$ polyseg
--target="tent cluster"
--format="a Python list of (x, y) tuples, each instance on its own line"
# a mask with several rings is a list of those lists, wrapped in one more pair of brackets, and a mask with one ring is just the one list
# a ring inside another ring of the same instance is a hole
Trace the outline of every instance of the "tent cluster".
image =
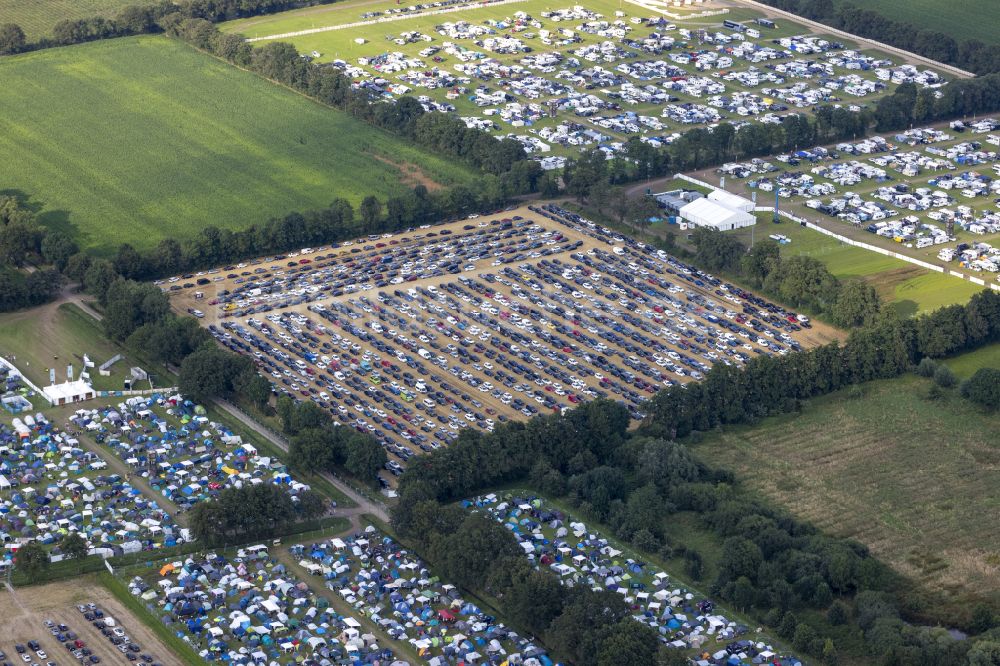
[(209, 421), (202, 408), (178, 396), (167, 397), (156, 394), (148, 397), (133, 397), (118, 405), (97, 410), (78, 410), (73, 418), (73, 422), (93, 433), (98, 442), (108, 447), (137, 473), (149, 480), (151, 486), (185, 510), (200, 501), (212, 498), (227, 487), (240, 487), (246, 484), (272, 483), (284, 485), (294, 495), (309, 489), (307, 485), (294, 481), (280, 460), (260, 455), (255, 447), (235, 435), (225, 425)]
[(129, 590), (140, 599), (184, 640), (193, 646), (206, 661), (239, 665), (266, 664), (270, 665), (299, 664), (322, 666), (337, 664), (371, 664), (375, 666), (399, 666), (405, 663), (394, 660), (392, 652), (379, 646), (375, 636), (364, 632), (358, 619), (336, 613), (324, 598), (317, 595), (268, 554), (265, 545), (240, 550), (232, 561), (215, 553), (193, 555), (186, 560), (164, 564), (149, 576), (132, 578)]
[[(173, 545), (184, 540), (183, 530), (178, 530), (169, 514), (116, 474), (100, 474), (107, 465), (99, 456), (80, 447), (77, 439), (53, 426), (42, 414), (15, 418), (12, 426), (0, 425), (0, 538), (7, 547), (8, 559), (17, 545), (32, 540), (54, 545), (71, 532), (77, 532), (87, 540), (92, 554), (110, 556)], [(53, 552), (54, 559), (61, 559), (57, 547)]]
[(504, 626), (462, 597), (453, 585), (443, 583), (429, 572), (426, 564), (391, 539), (368, 527), (364, 535), (292, 547), (291, 551), (302, 567), (326, 580), (326, 586), (364, 613), (394, 639), (411, 643), (430, 666), (486, 664), (524, 664), (528, 666), (548, 666), (552, 663), (543, 650)]
[(538, 568), (548, 567), (567, 586), (584, 585), (593, 589), (620, 593), (631, 609), (634, 619), (655, 629), (664, 644), (683, 650), (699, 650), (703, 664), (798, 664), (796, 657), (780, 657), (767, 643), (738, 639), (750, 631), (748, 627), (727, 619), (714, 605), (712, 601), (673, 581), (667, 573), (612, 546), (608, 540), (557, 510), (546, 507), (540, 498), (513, 496), (501, 499), (495, 493), (462, 503), (467, 508), (484, 512), (508, 528), (517, 538), (527, 558)]

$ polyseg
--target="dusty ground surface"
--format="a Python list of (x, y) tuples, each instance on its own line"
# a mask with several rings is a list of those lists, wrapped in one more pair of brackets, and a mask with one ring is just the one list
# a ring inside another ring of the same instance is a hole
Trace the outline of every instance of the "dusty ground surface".
[[(235, 281), (238, 275), (247, 274), (239, 279), (247, 279), (254, 270), (262, 270), (251, 265), (244, 265), (204, 275), (213, 281), (203, 286), (194, 286), (194, 279), (166, 283), (172, 285), (192, 284), (193, 286), (170, 292), (173, 306), (181, 313), (193, 307), (204, 311), (203, 325), (218, 324), (226, 320), (235, 321), (246, 326), (250, 315), (244, 311), (223, 311), (222, 304), (214, 303), (221, 290), (233, 290), (239, 286)], [(594, 238), (581, 231), (557, 224), (523, 207), (495, 216), (485, 216), (477, 220), (465, 220), (434, 227), (426, 233), (450, 229), (452, 235), (443, 239), (439, 236), (433, 241), (449, 243), (482, 229), (479, 225), (495, 217), (499, 218), (519, 216), (537, 223), (545, 229), (560, 232), (571, 241), (580, 240), (584, 245), (577, 251), (584, 253), (592, 249), (610, 250), (610, 246), (602, 240)], [(274, 272), (286, 270), (289, 263), (296, 265), (294, 270), (316, 271), (360, 258), (357, 245), (331, 249), (317, 248), (308, 254), (299, 254), (282, 259), (263, 262), (258, 265)], [(431, 375), (437, 375), (481, 402), (482, 408), (465, 406), (470, 400), (463, 399), (457, 402), (462, 406), (461, 416), (480, 409), (495, 415), (503, 414), (512, 419), (524, 419), (523, 415), (512, 406), (503, 403), (490, 392), (474, 391), (447, 372), (428, 363)], [(355, 301), (364, 295), (374, 299), (379, 290), (391, 293), (398, 289), (457, 283), (458, 276), (447, 274), (441, 276), (424, 278), (411, 282), (324, 298), (320, 303), (329, 309), (334, 303)], [(824, 326), (817, 326), (812, 329), (798, 332), (794, 335), (806, 348), (836, 340), (839, 333)], [(312, 303), (286, 304), (284, 294), (265, 297), (274, 307), (276, 312), (295, 312), (318, 324), (323, 322), (318, 315), (307, 309)], [(424, 232), (403, 233), (377, 240), (386, 247), (376, 252), (388, 252), (392, 247), (403, 248), (420, 241)], [(503, 267), (494, 265), (493, 255), (474, 261), (474, 268), (462, 272), (465, 277), (477, 278), (484, 273), (499, 273)], [(300, 394), (311, 386), (319, 391), (326, 387), (301, 371), (291, 378), (295, 383), (291, 388)], [(462, 369), (472, 374), (479, 381), (493, 381), (499, 388), (500, 382), (487, 376), (484, 371), (488, 365), (478, 368), (458, 362)], [(498, 283), (490, 284), (490, 291), (506, 298), (509, 303), (517, 301), (510, 287)], [(445, 306), (456, 318), (468, 320), (470, 307), (460, 302)], [(716, 302), (720, 300), (710, 289), (685, 282), (683, 287)], [(370, 344), (354, 337), (345, 330), (337, 329), (344, 335), (360, 345), (356, 355), (370, 351), (376, 359), (381, 355), (368, 348)], [(383, 434), (400, 446), (408, 448), (415, 453), (420, 452), (416, 445), (397, 434)], [(348, 401), (343, 404), (349, 411), (334, 412), (342, 419), (352, 423), (357, 415), (350, 411), (357, 403)], [(358, 309), (359, 318), (354, 322), (358, 327), (369, 321), (376, 321), (377, 313), (369, 314)], [(526, 264), (536, 265), (545, 257), (527, 258), (509, 265), (513, 268)], [(616, 324), (625, 324), (621, 311), (605, 315)], [(585, 376), (580, 379), (591, 388), (596, 388), (599, 380), (594, 376)], [(588, 325), (587, 317), (579, 317), (578, 323), (570, 325), (569, 319), (563, 322), (574, 327), (584, 327)], [(440, 382), (424, 377), (431, 392), (438, 390)], [(566, 252), (551, 256), (564, 262), (575, 263)], [(298, 353), (277, 339), (276, 346), (284, 347), (294, 355)], [(240, 309), (251, 307), (258, 301), (254, 298), (254, 303), (241, 302)], [(541, 292), (536, 293), (545, 301), (550, 301), (550, 296)], [(339, 407), (340, 400), (330, 400), (330, 407)], [(313, 262), (306, 267), (297, 263), (308, 259)], [(421, 330), (431, 334), (429, 326), (420, 325)], [(462, 425), (471, 424), (472, 420), (466, 415)], [(366, 240), (360, 243), (370, 247), (375, 241)], [(466, 335), (477, 335), (472, 326)], [(195, 292), (204, 293), (203, 298), (195, 298)], [(318, 253), (323, 255), (323, 260), (314, 260)], [(321, 280), (332, 279), (323, 272)], [(665, 337), (661, 342), (674, 347)], [(439, 341), (444, 343), (451, 342), (438, 336)], [(454, 364), (457, 360), (449, 359), (449, 364)], [(408, 334), (416, 337), (417, 333), (412, 331)], [(263, 315), (252, 315), (262, 320)], [(620, 356), (615, 365), (622, 363)], [(632, 309), (632, 303), (624, 309)], [(688, 381), (689, 376), (679, 380)], [(427, 396), (418, 396), (419, 401)], [(390, 419), (395, 414), (387, 414)], [(367, 279), (359, 276), (359, 280)]]
[(110, 615), (141, 648), (140, 653), (150, 654), (156, 662), (169, 666), (180, 665), (181, 661), (164, 647), (148, 628), (91, 575), (86, 575), (70, 581), (16, 589), (13, 593), (0, 587), (0, 617), (2, 621), (0, 632), (0, 649), (6, 653), (8, 662), (21, 663), (14, 646), (35, 639), (47, 655), (47, 660), (33, 654), (33, 662), (44, 665), (48, 660), (63, 665), (77, 662), (75, 658), (60, 644), (43, 623), (48, 619), (57, 624), (65, 624), (101, 659), (100, 663), (127, 666), (133, 664), (108, 641), (75, 607), (79, 604), (95, 603), (106, 615)]

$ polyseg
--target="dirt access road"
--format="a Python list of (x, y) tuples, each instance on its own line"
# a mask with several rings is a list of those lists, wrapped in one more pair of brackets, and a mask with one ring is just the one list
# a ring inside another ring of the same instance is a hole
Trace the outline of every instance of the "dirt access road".
[(53, 661), (59, 665), (76, 661), (43, 624), (45, 620), (67, 625), (101, 660), (101, 664), (111, 664), (117, 666), (133, 666), (131, 662), (108, 641), (75, 607), (79, 604), (94, 603), (117, 623), (140, 648), (140, 653), (150, 654), (156, 662), (169, 666), (180, 666), (183, 662), (165, 648), (150, 630), (91, 575), (77, 577), (71, 585), (63, 582), (17, 589), (0, 589), (0, 616), (3, 620), (3, 629), (0, 633), (0, 647), (7, 655), (7, 662), (20, 663), (14, 646), (36, 639), (47, 656), (44, 660), (33, 654), (35, 662)]

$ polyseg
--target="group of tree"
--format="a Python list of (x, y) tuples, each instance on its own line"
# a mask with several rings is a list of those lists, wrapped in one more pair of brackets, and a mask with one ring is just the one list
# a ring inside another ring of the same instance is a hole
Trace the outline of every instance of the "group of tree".
[[(64, 281), (59, 271), (65, 267), (69, 257), (77, 251), (75, 244), (61, 232), (47, 229), (39, 223), (34, 212), (15, 196), (0, 195), (0, 311), (8, 311), (49, 302), (59, 291)], [(32, 266), (32, 270), (25, 270), (28, 265)]]
[(576, 666), (666, 666), (677, 663), (667, 648), (661, 648), (656, 631), (632, 620), (628, 606), (617, 593), (603, 591), (598, 592), (583, 586), (566, 588), (551, 571), (534, 569), (525, 559), (512, 533), (484, 515), (467, 511), (455, 505), (443, 505), (412, 486), (401, 506), (406, 509), (393, 517), (394, 523), (434, 567), (436, 573), (464, 588), (489, 595), (513, 626), (539, 637), (555, 655)]
[[(916, 53), (937, 61), (957, 66), (977, 74), (1000, 72), (1000, 46), (973, 39), (968, 39), (960, 42), (950, 35), (938, 30), (924, 29), (893, 16), (890, 8), (879, 9), (877, 5), (862, 5), (844, 0), (762, 0), (767, 4), (863, 37), (869, 38)], [(973, 15), (975, 10), (971, 10), (969, 20), (975, 20)]]
[[(326, 415), (310, 401), (306, 401), (297, 406), (288, 398), (284, 397), (278, 400), (278, 413), (282, 416), (292, 410), (305, 411), (318, 411), (318, 418), (309, 420), (314, 422), (298, 430), (291, 440), (289, 458), (291, 469), (313, 472), (332, 472), (342, 469), (360, 481), (374, 486), (378, 474), (387, 461), (386, 450), (369, 434), (360, 432), (347, 427), (335, 426)], [(295, 416), (296, 420), (301, 420), (302, 416)]]
[(208, 501), (198, 503), (189, 513), (189, 525), (194, 537), (207, 546), (223, 545), (227, 543), (243, 543), (251, 540), (270, 537), (295, 522), (311, 520), (323, 516), (327, 509), (326, 500), (316, 491), (308, 490), (292, 496), (284, 486), (268, 483), (223, 489), (216, 497)]
[(769, 238), (748, 248), (738, 239), (729, 234), (706, 228), (698, 228), (693, 233), (691, 239), (695, 249), (693, 256), (694, 263), (708, 271), (738, 276), (742, 282), (793, 308), (804, 309), (816, 314), (827, 314), (834, 323), (846, 329), (852, 329), (874, 322), (881, 312), (881, 304), (875, 289), (868, 282), (861, 280), (841, 282), (817, 259), (804, 255), (782, 256), (779, 244)]
[[(705, 571), (702, 556), (671, 538), (671, 515), (685, 512), (717, 537), (722, 550), (709, 583), (711, 593), (773, 628), (797, 650), (834, 664), (840, 649), (831, 636), (844, 634), (839, 625), (852, 623), (865, 638), (863, 651), (852, 658), (887, 664), (980, 663), (974, 655), (989, 648), (995, 617), (983, 617), (982, 607), (961, 622), (982, 636), (980, 642), (951, 640), (943, 630), (910, 626), (903, 621), (897, 600), (905, 594), (899, 580), (860, 544), (829, 536), (746, 495), (726, 472), (709, 468), (667, 433), (658, 411), (636, 431), (629, 431), (627, 409), (616, 403), (600, 399), (560, 415), (539, 416), (526, 423), (504, 423), (491, 434), (464, 430), (453, 445), (414, 460), (400, 479), (400, 499), (392, 514), (393, 528), (444, 575), (464, 587), (496, 598), (500, 610), (515, 626), (538, 635), (555, 654), (573, 664), (648, 664), (669, 658), (669, 653), (653, 656), (656, 642), (646, 643), (646, 629), (617, 612), (620, 607), (601, 594), (563, 587), (548, 570), (536, 570), (523, 559), (508, 531), (452, 502), (502, 485), (527, 484), (550, 497), (558, 497), (588, 519), (596, 520), (641, 551), (684, 560), (688, 575), (700, 579)], [(722, 388), (741, 383), (740, 372), (720, 365), (702, 384)], [(712, 389), (691, 400), (710, 400), (710, 409), (724, 410), (724, 397)], [(637, 651), (619, 650), (617, 660), (610, 659), (611, 645), (623, 644), (627, 635)], [(729, 399), (740, 403), (739, 390), (730, 386)]]

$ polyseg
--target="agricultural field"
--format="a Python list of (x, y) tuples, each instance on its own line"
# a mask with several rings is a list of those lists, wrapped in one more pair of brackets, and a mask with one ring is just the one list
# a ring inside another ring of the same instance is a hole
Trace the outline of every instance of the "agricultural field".
[(0, 20), (20, 25), (26, 34), (28, 41), (35, 41), (41, 38), (51, 36), (53, 26), (61, 20), (76, 20), (99, 16), (109, 18), (116, 16), (122, 8), (132, 5), (143, 4), (141, 0), (0, 0)]
[[(971, 39), (975, 39), (988, 43), (997, 43), (1000, 39), (995, 27), (1000, 21), (1000, 5), (992, 0), (955, 0), (944, 4), (938, 0), (871, 0), (863, 5), (865, 9), (875, 10), (888, 17), (915, 25), (919, 28), (943, 32), (960, 42)], [(835, 0), (835, 4), (841, 2), (847, 0)]]
[(0, 153), (19, 168), (8, 170), (4, 185), (40, 206), (42, 223), (71, 233), (84, 249), (107, 253), (125, 241), (146, 249), (164, 238), (184, 239), (210, 224), (223, 228), (242, 228), (292, 211), (323, 207), (341, 195), (356, 204), (369, 193), (384, 197), (423, 181), (431, 187), (467, 180), (467, 170), (410, 146), (343, 113), (327, 108), (165, 37), (141, 37), (110, 40), (4, 58), (0, 64), (0, 77), (6, 84), (0, 96)]
[(205, 274), (195, 283), (173, 278), (161, 283), (178, 311), (194, 313), (230, 350), (254, 356), (262, 372), (283, 393), (315, 400), (338, 421), (375, 435), (391, 455), (395, 473), (413, 455), (448, 444), (464, 426), (492, 430), (497, 423), (565, 409), (586, 400), (607, 396), (622, 400), (637, 419), (642, 417), (644, 401), (661, 387), (698, 379), (717, 361), (740, 365), (756, 354), (779, 354), (832, 341), (838, 334), (821, 324), (803, 330), (793, 314), (747, 302), (751, 295), (735, 291), (664, 254), (556, 208), (524, 207), (492, 219), (478, 217), (408, 234), (392, 235), (298, 253)]
[(898, 379), (875, 382), (810, 401), (801, 413), (767, 419), (757, 426), (734, 428), (708, 435), (692, 449), (712, 465), (733, 469), (744, 485), (827, 532), (856, 539), (870, 547), (875, 555), (916, 583), (919, 590), (941, 594), (955, 608), (973, 599), (984, 599), (994, 604), (1000, 601), (1000, 508), (996, 500), (996, 473), (1000, 458), (996, 444), (1000, 431), (1000, 416), (985, 414), (950, 390), (939, 400), (928, 400), (931, 381), (908, 375)]
[[(558, 168), (564, 157), (595, 146), (614, 154), (634, 135), (655, 146), (667, 144), (689, 127), (710, 125), (724, 119), (740, 122), (754, 118), (776, 122), (781, 115), (830, 101), (865, 106), (892, 91), (896, 83), (915, 77), (918, 85), (935, 85), (944, 80), (934, 73), (899, 69), (900, 63), (882, 54), (858, 51), (859, 44), (827, 40), (786, 19), (772, 29), (753, 25), (752, 20), (760, 15), (741, 8), (727, 14), (670, 21), (639, 7), (606, 0), (591, 0), (581, 5), (554, 6), (542, 0), (517, 0), (511, 2), (405, 11), (390, 3), (341, 4), (234, 21), (221, 27), (260, 44), (273, 39), (292, 43), (302, 53), (347, 73), (357, 85), (389, 99), (405, 94), (416, 95), (426, 109), (458, 114), (467, 124), (516, 139), (547, 168)], [(730, 15), (761, 33), (750, 37), (722, 25)]]

